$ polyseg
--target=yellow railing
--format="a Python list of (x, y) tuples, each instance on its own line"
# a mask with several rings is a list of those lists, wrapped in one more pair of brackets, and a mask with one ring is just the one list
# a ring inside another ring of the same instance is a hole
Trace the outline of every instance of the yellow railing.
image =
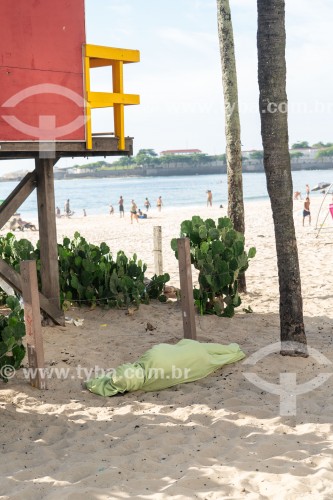
[[(86, 120), (86, 149), (92, 149), (92, 134), (91, 109), (109, 107), (114, 107), (114, 131), (115, 135), (118, 139), (118, 150), (125, 150), (124, 110), (125, 105), (141, 104), (139, 95), (133, 94), (124, 94), (123, 73), (123, 64), (140, 61), (140, 52), (136, 50), (109, 47), (87, 44), (84, 46), (85, 76)], [(112, 92), (92, 92), (90, 88), (90, 70), (95, 67), (112, 66)]]

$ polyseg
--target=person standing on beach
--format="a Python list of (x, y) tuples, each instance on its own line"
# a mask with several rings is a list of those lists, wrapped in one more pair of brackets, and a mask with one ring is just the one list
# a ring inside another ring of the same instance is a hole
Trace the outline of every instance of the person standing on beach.
[(305, 217), (309, 216), (309, 225), (311, 225), (311, 221), (310, 204), (310, 199), (307, 195), (305, 202), (304, 201), (303, 218), (303, 227), (304, 225)]
[(131, 225), (133, 222), (133, 218), (135, 218), (138, 223), (138, 221), (137, 206), (134, 200), (132, 198), (131, 203), (131, 207), (130, 211), (131, 219)]
[(163, 204), (162, 199), (162, 198), (160, 195), (157, 200), (157, 205), (158, 211), (161, 211), (161, 208)]
[(147, 197), (146, 196), (144, 203), (145, 209), (146, 207), (146, 212), (148, 212), (148, 211), (151, 206), (151, 205)]
[(71, 211), (70, 210), (70, 201), (71, 200), (67, 199), (64, 206), (64, 211), (67, 216), (69, 216)]
[(212, 201), (213, 197), (212, 192), (211, 190), (207, 190), (207, 207), (210, 206), (212, 206)]
[(118, 203), (119, 205), (119, 209), (120, 217), (124, 217), (124, 201), (122, 196), (121, 195)]
[(310, 197), (310, 188), (308, 184), (306, 184), (306, 197)]

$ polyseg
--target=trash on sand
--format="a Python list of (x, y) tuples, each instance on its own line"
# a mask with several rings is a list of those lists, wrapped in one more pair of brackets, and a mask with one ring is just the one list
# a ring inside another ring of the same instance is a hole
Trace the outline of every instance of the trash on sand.
[(80, 318), (74, 318), (67, 316), (65, 316), (65, 323), (69, 324), (73, 324), (78, 327), (83, 325), (84, 319)]

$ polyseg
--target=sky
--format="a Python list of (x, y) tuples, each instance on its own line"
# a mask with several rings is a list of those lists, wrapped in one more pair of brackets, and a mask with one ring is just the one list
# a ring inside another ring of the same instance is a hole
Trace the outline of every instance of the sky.
[[(142, 148), (153, 148), (157, 153), (169, 149), (199, 149), (206, 154), (221, 154), (225, 152), (223, 93), (216, 16), (216, 0), (86, 0), (86, 31), (88, 43), (141, 50), (141, 62), (126, 65), (124, 71), (125, 93), (139, 94), (141, 99), (140, 106), (129, 106), (125, 108), (125, 134), (134, 137), (134, 155)], [(286, 0), (287, 59), (287, 90), (289, 105), (289, 134), (290, 144), (304, 140), (312, 144), (320, 141), (333, 143), (333, 131), (331, 127), (333, 115), (333, 66), (331, 62), (333, 46), (333, 0)], [(257, 79), (257, 51), (256, 44), (257, 16), (255, 0), (230, 0), (234, 35), (238, 79), (242, 150), (262, 149), (258, 103), (259, 93)], [(94, 132), (109, 131), (113, 129), (112, 109), (93, 110), (92, 123)], [(111, 72), (110, 68), (94, 69), (92, 80), (92, 89), (110, 91)], [(0, 175), (6, 171), (27, 168), (28, 162), (0, 161)], [(74, 159), (65, 159), (57, 163), (60, 167), (94, 160)]]

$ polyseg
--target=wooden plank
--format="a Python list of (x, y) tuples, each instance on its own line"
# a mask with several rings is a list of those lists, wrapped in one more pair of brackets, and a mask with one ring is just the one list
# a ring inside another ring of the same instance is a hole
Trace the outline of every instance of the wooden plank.
[(154, 226), (153, 230), (154, 244), (154, 255), (155, 273), (158, 277), (159, 276), (163, 274), (163, 265), (162, 244), (162, 227), (160, 226)]
[(36, 175), (35, 171), (28, 173), (20, 182), (12, 192), (7, 198), (0, 206), (0, 228), (2, 228), (10, 218), (17, 210), (28, 197), (36, 187)]
[(87, 99), (90, 104), (92, 109), (97, 108), (111, 107), (117, 104), (131, 105), (140, 104), (140, 96), (136, 94), (125, 94), (117, 92), (112, 93), (104, 92), (88, 92)]
[(1, 278), (0, 279), (0, 287), (8, 296), (16, 294), (13, 288), (9, 285), (8, 284), (6, 281)]
[[(61, 142), (57, 141), (52, 144), (53, 149), (52, 149), (57, 158), (62, 157), (80, 157), (103, 156), (120, 156), (133, 155), (133, 137), (125, 137), (125, 149), (121, 151), (118, 147), (118, 139), (115, 137), (99, 137), (101, 136), (92, 138), (92, 149), (87, 149), (85, 142)], [(40, 150), (39, 142), (0, 142), (0, 159), (39, 158)], [(15, 165), (13, 165), (13, 170), (15, 169)]]
[(24, 316), (26, 331), (26, 339), (28, 350), (29, 372), (31, 385), (39, 389), (46, 389), (43, 340), (41, 330), (40, 309), (37, 278), (36, 265), (36, 261), (22, 261), (20, 265), (20, 269), (22, 284), (22, 291), (24, 306)]
[[(20, 274), (18, 273), (4, 261), (0, 259), (0, 275), (6, 283), (10, 285), (15, 291), (22, 295), (22, 282)], [(43, 294), (39, 293), (39, 300), (42, 311), (46, 313), (56, 324), (63, 326), (65, 325), (64, 315), (62, 310), (52, 304)]]
[(0, 275), (6, 283), (12, 287), (17, 292), (22, 295), (22, 283), (20, 274), (17, 272), (10, 266), (4, 260), (0, 259)]
[(91, 109), (89, 101), (88, 103), (87, 95), (90, 91), (91, 87), (90, 80), (90, 58), (85, 56), (84, 59), (84, 75), (85, 91), (86, 105), (85, 110), (86, 142), (86, 148), (91, 151), (92, 147), (92, 130), (91, 113)]
[(54, 181), (54, 176), (53, 172), (54, 160), (50, 158), (35, 159), (37, 179), (37, 198), (39, 226), (40, 246), (41, 274), (42, 292), (56, 307), (60, 308), (60, 293), (59, 278), (56, 225), (55, 204)]
[(190, 248), (190, 243), (188, 238), (177, 238), (178, 254), (179, 270), (181, 294), (181, 302), (183, 321), (184, 338), (196, 340), (196, 332), (195, 315), (193, 293)]

